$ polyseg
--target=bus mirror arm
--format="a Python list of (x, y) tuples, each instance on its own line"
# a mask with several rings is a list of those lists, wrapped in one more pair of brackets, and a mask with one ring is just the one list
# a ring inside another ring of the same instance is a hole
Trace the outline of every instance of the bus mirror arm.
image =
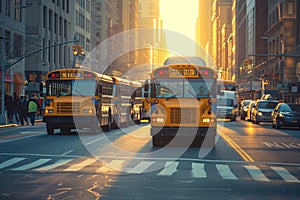
[(208, 99), (208, 103), (202, 110), (203, 114), (205, 110), (210, 106), (212, 102), (211, 103), (211, 99)]

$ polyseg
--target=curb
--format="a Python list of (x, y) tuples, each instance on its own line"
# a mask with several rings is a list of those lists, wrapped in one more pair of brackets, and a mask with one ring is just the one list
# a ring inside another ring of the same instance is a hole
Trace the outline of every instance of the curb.
[[(13, 127), (17, 127), (21, 125), (18, 124), (8, 124), (4, 125), (0, 125), (0, 128), (4, 128)], [(43, 119), (37, 119), (39, 120), (35, 120), (35, 122), (43, 122)]]

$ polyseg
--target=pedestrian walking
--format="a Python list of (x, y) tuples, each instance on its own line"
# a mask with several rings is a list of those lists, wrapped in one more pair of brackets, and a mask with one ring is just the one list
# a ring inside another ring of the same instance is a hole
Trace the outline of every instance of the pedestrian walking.
[(19, 101), (20, 101), (19, 97), (16, 92), (14, 92), (12, 98), (13, 112), (13, 116), (14, 114), (17, 123), (19, 123), (20, 119), (19, 121), (18, 112), (19, 112), (18, 109)]
[(19, 116), (20, 120), (22, 126), (24, 126), (24, 120), (27, 124), (28, 126), (28, 118), (27, 120), (28, 114), (28, 104), (27, 97), (25, 96), (21, 96), (18, 108), (19, 112)]
[(13, 118), (14, 108), (15, 108), (13, 104), (13, 99), (12, 101), (13, 97), (11, 96), (7, 96), (6, 106), (8, 118), (9, 123), (13, 123)]
[(32, 126), (34, 126), (35, 118), (37, 112), (40, 108), (39, 103), (38, 105), (37, 95), (34, 93), (33, 93), (28, 103), (28, 114), (30, 118)]

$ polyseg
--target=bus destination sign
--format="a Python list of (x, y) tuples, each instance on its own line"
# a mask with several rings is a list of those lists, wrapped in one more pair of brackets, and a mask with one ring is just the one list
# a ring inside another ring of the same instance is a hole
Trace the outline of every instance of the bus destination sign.
[(181, 76), (190, 77), (197, 77), (198, 74), (196, 69), (194, 68), (169, 68), (169, 73), (170, 77), (183, 77)]
[(61, 72), (61, 78), (82, 78), (82, 72)]

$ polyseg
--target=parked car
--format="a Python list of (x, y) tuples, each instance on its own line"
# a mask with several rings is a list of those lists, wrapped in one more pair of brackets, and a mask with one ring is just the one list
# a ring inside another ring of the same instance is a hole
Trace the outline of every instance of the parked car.
[(255, 105), (253, 106), (252, 115), (251, 113), (252, 119), (252, 123), (254, 123), (258, 124), (261, 122), (272, 122), (271, 112), (272, 114), (272, 112), (279, 102), (280, 101), (274, 100), (257, 100)]
[(241, 120), (245, 120), (246, 116), (247, 116), (247, 112), (249, 108), (249, 104), (250, 104), (252, 100), (243, 100), (240, 105), (240, 118)]
[(300, 104), (295, 104), (279, 103), (276, 107), (272, 113), (272, 127), (275, 128), (280, 128), (283, 126), (295, 127), (299, 127), (300, 129)]
[(254, 106), (256, 102), (255, 101), (251, 101), (248, 107), (249, 107), (247, 110), (246, 118), (245, 119), (249, 121), (251, 121), (252, 117), (252, 113), (253, 107)]

